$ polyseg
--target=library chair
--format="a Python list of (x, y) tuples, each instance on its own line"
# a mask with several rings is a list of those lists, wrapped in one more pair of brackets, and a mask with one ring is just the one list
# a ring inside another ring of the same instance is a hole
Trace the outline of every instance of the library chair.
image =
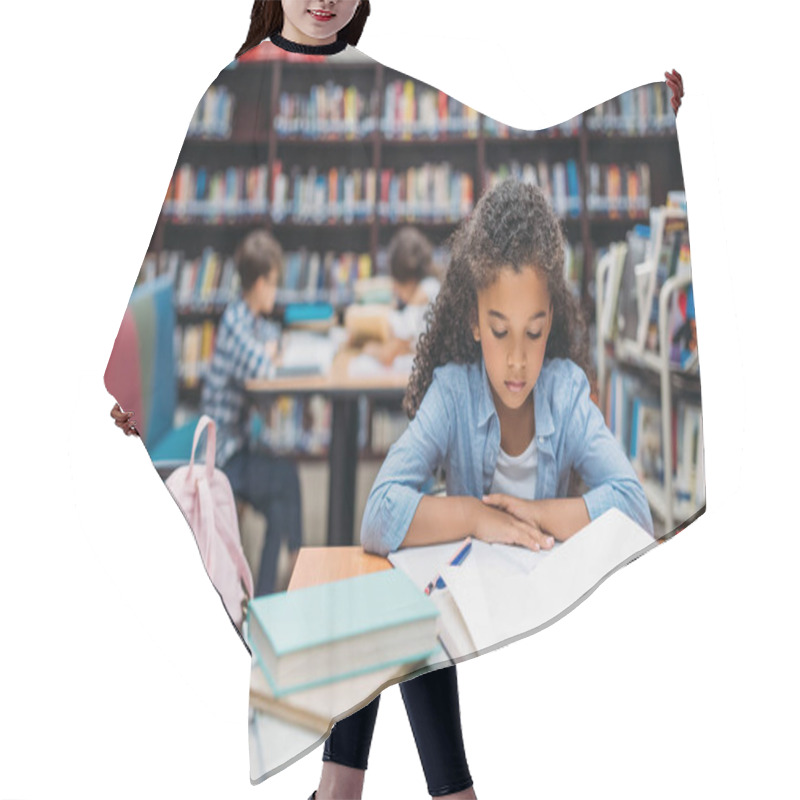
[(174, 421), (177, 402), (177, 376), (174, 342), (176, 321), (173, 280), (165, 275), (134, 287), (111, 353), (104, 378), (106, 388), (126, 411), (132, 411), (143, 442), (160, 477), (164, 479), (176, 468), (190, 460), (194, 431), (200, 415), (194, 416), (184, 424), (176, 427)]

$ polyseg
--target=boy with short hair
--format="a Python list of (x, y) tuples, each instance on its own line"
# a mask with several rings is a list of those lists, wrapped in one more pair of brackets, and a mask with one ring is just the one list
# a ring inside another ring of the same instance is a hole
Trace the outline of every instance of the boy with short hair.
[(401, 310), (394, 310), (390, 317), (391, 338), (383, 343), (369, 343), (364, 351), (390, 366), (396, 357), (414, 352), (419, 337), (425, 330), (425, 315), (438, 293), (440, 286), (433, 260), (433, 248), (427, 237), (415, 226), (407, 225), (400, 228), (393, 237), (388, 248), (388, 259), (394, 295), (402, 306)]
[(278, 242), (265, 230), (258, 229), (248, 235), (236, 251), (235, 260), (242, 291), (225, 309), (219, 323), (212, 360), (202, 389), (201, 412), (210, 416), (216, 423), (216, 465), (227, 475), (234, 493), (262, 513), (267, 518), (267, 531), (255, 593), (260, 596), (274, 591), (281, 540), (287, 542), (290, 554), (295, 555), (302, 543), (302, 526), (300, 488), (296, 465), (293, 461), (248, 448), (248, 409), (244, 387), (245, 380), (267, 377), (271, 366), (276, 360), (281, 327), (263, 317), (274, 309), (277, 288), (284, 268), (283, 252)]

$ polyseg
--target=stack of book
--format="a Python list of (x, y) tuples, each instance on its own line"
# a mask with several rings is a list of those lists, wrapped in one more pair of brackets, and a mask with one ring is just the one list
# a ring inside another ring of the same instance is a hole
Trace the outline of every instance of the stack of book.
[[(332, 698), (352, 695), (353, 686), (365, 686), (353, 680), (371, 673), (376, 690), (400, 669), (405, 674), (438, 651), (438, 610), (431, 600), (401, 570), (385, 570), (343, 580), (255, 598), (250, 602), (247, 623), (248, 637), (255, 660), (261, 672), (254, 692), (274, 708), (283, 697), (300, 715), (315, 716), (329, 724)], [(328, 686), (327, 692), (313, 691)]]

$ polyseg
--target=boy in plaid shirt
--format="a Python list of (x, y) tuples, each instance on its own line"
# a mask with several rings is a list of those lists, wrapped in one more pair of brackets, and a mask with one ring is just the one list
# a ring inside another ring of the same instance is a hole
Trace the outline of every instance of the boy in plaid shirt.
[(203, 386), (201, 398), (201, 413), (209, 415), (216, 423), (216, 465), (227, 475), (235, 495), (249, 503), (267, 518), (267, 531), (255, 593), (260, 596), (274, 591), (281, 540), (286, 541), (291, 555), (295, 556), (302, 542), (301, 500), (297, 469), (294, 461), (250, 449), (248, 443), (248, 410), (243, 383), (249, 379), (267, 377), (276, 357), (281, 327), (261, 316), (271, 312), (274, 307), (277, 287), (284, 267), (283, 252), (278, 242), (266, 230), (255, 230), (246, 237), (237, 250), (235, 260), (241, 283), (241, 295), (228, 304), (219, 323), (211, 365)]

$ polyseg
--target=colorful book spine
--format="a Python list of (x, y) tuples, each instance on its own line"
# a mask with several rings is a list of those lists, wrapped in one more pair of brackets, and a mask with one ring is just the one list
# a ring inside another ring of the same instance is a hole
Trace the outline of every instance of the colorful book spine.
[(163, 207), (163, 214), (173, 222), (194, 221), (216, 222), (232, 218), (249, 218), (254, 215), (267, 213), (268, 207), (266, 192), (266, 165), (247, 168), (233, 166), (209, 173), (205, 167), (184, 163), (178, 167), (171, 180)]
[(290, 167), (289, 177), (285, 173), (283, 165), (278, 164), (273, 171), (271, 213), (274, 222), (288, 222), (319, 225), (370, 221), (375, 213), (374, 203), (369, 200), (375, 196), (374, 185), (376, 174), (373, 168), (362, 169), (358, 168), (352, 169), (342, 166), (333, 166), (321, 172), (315, 167), (309, 167), (305, 173), (297, 166)]
[(446, 161), (437, 164), (427, 163), (400, 171), (389, 168), (381, 169), (380, 180), (381, 193), (378, 205), (379, 218), (385, 222), (458, 222), (471, 211), (474, 204), (474, 180), (471, 174), (456, 169)]
[(187, 137), (194, 137), (206, 139), (227, 139), (231, 137), (233, 120), (236, 105), (234, 96), (225, 85), (211, 85), (201, 99), (191, 119), (187, 133)]
[(443, 92), (412, 80), (390, 80), (384, 88), (384, 107), (379, 129), (386, 138), (404, 140), (423, 139), (476, 138), (479, 126), (479, 114), (473, 109), (455, 100)]
[(611, 219), (630, 218), (645, 218), (649, 212), (651, 205), (650, 166), (643, 161), (631, 166), (616, 163), (602, 164), (594, 163), (588, 164), (587, 212), (598, 215), (606, 215)]
[(346, 87), (331, 80), (311, 87), (307, 93), (282, 91), (278, 100), (278, 112), (273, 121), (273, 127), (279, 137), (288, 138), (303, 138), (311, 140), (344, 139), (349, 140), (360, 139), (370, 134), (376, 128), (376, 112), (374, 100), (352, 85)]
[(667, 82), (658, 82), (633, 89), (598, 105), (584, 114), (584, 123), (590, 132), (621, 135), (644, 135), (675, 134), (675, 117), (669, 102)]

